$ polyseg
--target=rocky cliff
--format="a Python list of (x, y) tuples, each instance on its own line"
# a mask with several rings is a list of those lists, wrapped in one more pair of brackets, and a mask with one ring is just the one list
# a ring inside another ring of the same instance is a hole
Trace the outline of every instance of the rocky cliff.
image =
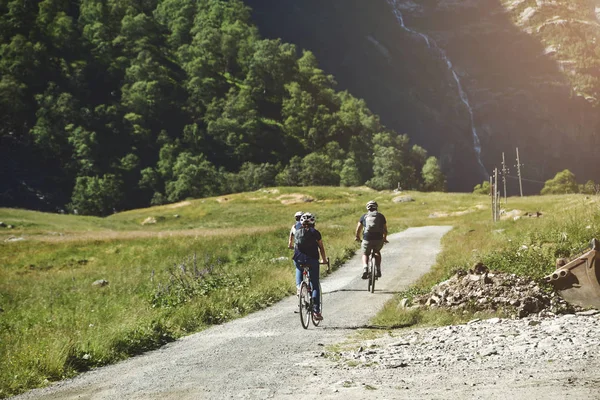
[[(247, 0), (262, 34), (268, 37), (279, 37), (313, 51), (326, 71), (336, 76), (339, 86), (366, 100), (372, 110), (380, 115), (384, 124), (408, 135), (431, 154), (439, 157), (448, 176), (450, 190), (469, 191), (496, 167), (500, 168), (504, 151), (510, 176), (516, 176), (515, 148), (519, 148), (525, 194), (539, 193), (544, 181), (565, 168), (570, 169), (581, 183), (589, 179), (599, 181), (600, 158), (595, 156), (598, 129), (599, 69), (600, 52), (595, 44), (600, 30), (597, 15), (598, 0), (382, 0), (276, 1)], [(516, 179), (509, 179), (509, 195), (519, 194)]]

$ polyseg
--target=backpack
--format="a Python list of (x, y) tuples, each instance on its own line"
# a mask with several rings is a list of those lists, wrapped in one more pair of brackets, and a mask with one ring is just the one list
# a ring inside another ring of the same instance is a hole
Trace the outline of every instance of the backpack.
[(308, 242), (310, 240), (309, 237), (310, 236), (308, 232), (310, 228), (305, 228), (301, 226), (300, 227), (296, 227), (296, 230), (294, 236), (294, 241), (295, 245), (297, 248), (301, 248), (305, 246)]
[(370, 211), (365, 215), (364, 224), (364, 235), (368, 235), (371, 233), (383, 233), (384, 228), (383, 224), (383, 220), (380, 215), (377, 211)]

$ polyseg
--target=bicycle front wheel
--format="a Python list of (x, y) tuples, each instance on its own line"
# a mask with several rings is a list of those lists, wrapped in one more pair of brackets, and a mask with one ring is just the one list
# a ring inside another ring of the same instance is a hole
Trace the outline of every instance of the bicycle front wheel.
[(299, 296), (299, 306), (301, 323), (303, 328), (306, 329), (308, 328), (312, 314), (312, 294), (309, 287), (306, 282), (302, 282), (300, 289)]
[[(319, 282), (319, 301), (320, 305), (319, 310), (322, 315), (323, 312), (323, 299), (321, 285)], [(314, 314), (312, 314), (312, 321), (314, 325), (314, 326), (318, 326), (321, 321), (322, 320), (317, 320), (314, 318)]]

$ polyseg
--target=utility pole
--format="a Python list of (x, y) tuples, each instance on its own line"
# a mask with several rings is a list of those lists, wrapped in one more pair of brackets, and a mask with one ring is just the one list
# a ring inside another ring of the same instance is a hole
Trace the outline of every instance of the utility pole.
[(516, 158), (517, 163), (516, 168), (517, 166), (517, 171), (518, 175), (520, 190), (520, 196), (523, 197), (522, 183), (521, 174), (521, 166), (523, 166), (524, 165), (520, 164), (519, 156), (518, 147), (516, 148), (516, 152), (517, 160)]
[(493, 222), (497, 222), (499, 218), (499, 201), (500, 197), (498, 193), (498, 170), (496, 167), (494, 170), (494, 174), (493, 195), (492, 205), (493, 211)]
[(499, 221), (500, 217), (500, 193), (498, 190), (498, 174), (499, 172), (497, 168), (496, 169), (495, 177), (496, 195), (496, 221)]
[(506, 177), (509, 171), (509, 170), (506, 166), (505, 159), (505, 155), (503, 151), (502, 156), (502, 175), (504, 191), (504, 196), (505, 204), (507, 204), (507, 198), (506, 181)]
[(495, 193), (493, 183), (493, 176), (492, 174), (489, 178), (490, 188), (490, 196), (492, 200), (492, 208), (491, 206), (492, 212), (492, 219), (494, 223), (496, 220), (495, 214), (496, 216), (495, 207)]

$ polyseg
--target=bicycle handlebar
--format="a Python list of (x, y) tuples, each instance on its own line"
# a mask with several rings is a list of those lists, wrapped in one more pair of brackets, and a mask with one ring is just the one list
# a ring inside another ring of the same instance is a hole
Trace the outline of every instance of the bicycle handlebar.
[(326, 265), (327, 265), (327, 272), (331, 271), (330, 270), (330, 261), (328, 257), (327, 260), (324, 262), (319, 262), (319, 264)]

